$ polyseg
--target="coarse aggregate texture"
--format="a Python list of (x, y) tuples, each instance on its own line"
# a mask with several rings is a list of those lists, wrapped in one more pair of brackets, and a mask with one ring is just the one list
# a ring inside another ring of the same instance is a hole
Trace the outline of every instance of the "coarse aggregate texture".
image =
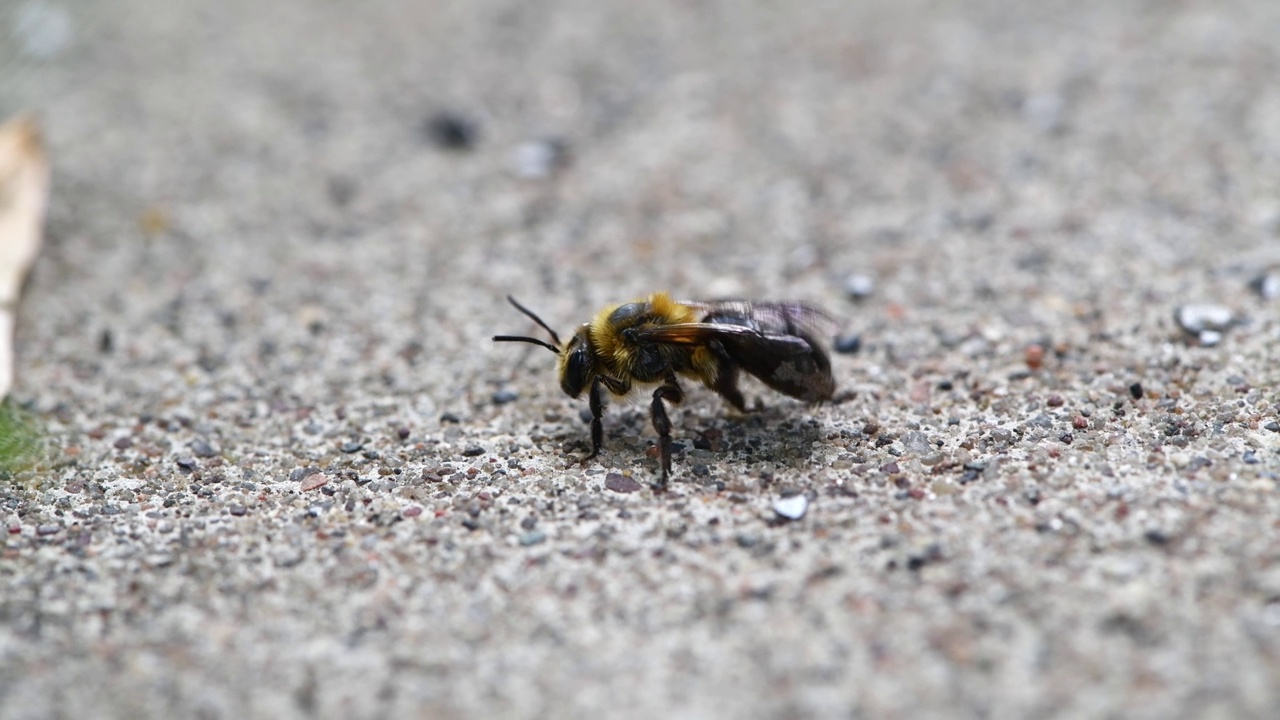
[[(37, 39), (0, 45), (0, 112), (38, 110), (55, 166), (48, 240), (21, 305), (17, 402), (43, 428), (47, 458), (0, 477), (0, 718), (95, 717), (1270, 718), (1280, 709), (1280, 303), (1259, 279), (1280, 266), (1280, 10), (1273, 0), (1153, 2), (626, 2), (619, 0), (364, 2), (124, 0), (108, 4), (4, 0), (0, 31), (45, 27)], [(751, 387), (763, 407), (743, 417), (697, 386), (672, 415), (678, 447), (671, 491), (654, 493), (653, 435), (644, 403), (609, 408), (605, 452), (589, 464), (585, 403), (561, 395), (547, 351), (489, 341), (491, 334), (541, 332), (502, 300), (510, 292), (566, 334), (602, 306), (660, 289), (685, 297), (796, 298), (828, 307), (858, 352), (834, 355), (838, 399), (816, 408)], [(1179, 307), (1225, 307), (1232, 320), (1210, 336), (1178, 327)]]

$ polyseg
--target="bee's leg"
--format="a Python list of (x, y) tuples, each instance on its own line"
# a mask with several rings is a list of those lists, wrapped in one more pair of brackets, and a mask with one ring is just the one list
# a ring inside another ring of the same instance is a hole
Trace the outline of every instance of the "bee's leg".
[(671, 472), (671, 425), (664, 407), (664, 400), (678, 404), (683, 400), (683, 392), (677, 383), (674, 376), (668, 376), (664, 384), (654, 391), (651, 409), (651, 417), (654, 428), (659, 433), (662, 469), (662, 477), (658, 489), (665, 489)]
[(603, 407), (601, 383), (597, 378), (592, 385), (589, 396), (589, 407), (592, 415), (591, 426), (591, 436), (592, 448), (591, 453), (581, 461), (584, 462), (596, 458), (602, 448), (603, 436), (603, 426), (602, 421)]

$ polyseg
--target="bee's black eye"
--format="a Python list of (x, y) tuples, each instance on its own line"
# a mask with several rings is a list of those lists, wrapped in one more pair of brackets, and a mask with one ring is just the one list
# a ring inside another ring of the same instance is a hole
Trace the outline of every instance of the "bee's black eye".
[(572, 342), (564, 359), (560, 374), (560, 382), (563, 391), (570, 396), (576, 398), (583, 392), (590, 378), (591, 371), (590, 354), (589, 348), (581, 342)]

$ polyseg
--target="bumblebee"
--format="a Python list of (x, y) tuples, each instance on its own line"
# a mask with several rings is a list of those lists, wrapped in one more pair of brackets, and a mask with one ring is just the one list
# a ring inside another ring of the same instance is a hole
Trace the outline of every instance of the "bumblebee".
[(671, 472), (671, 426), (664, 403), (680, 404), (685, 395), (678, 382), (680, 376), (697, 380), (744, 413), (747, 407), (737, 382), (744, 371), (782, 394), (813, 403), (829, 400), (836, 389), (829, 358), (815, 335), (832, 321), (823, 311), (800, 303), (733, 301), (695, 302), (676, 300), (663, 291), (632, 302), (606, 307), (564, 342), (541, 318), (508, 295), (508, 302), (550, 334), (552, 342), (526, 336), (494, 335), (495, 342), (524, 342), (546, 347), (558, 356), (558, 375), (562, 391), (575, 399), (587, 391), (591, 416), (591, 452), (582, 462), (595, 458), (602, 448), (604, 392), (620, 399), (652, 387), (651, 421), (660, 438), (662, 478), (657, 488), (665, 488)]

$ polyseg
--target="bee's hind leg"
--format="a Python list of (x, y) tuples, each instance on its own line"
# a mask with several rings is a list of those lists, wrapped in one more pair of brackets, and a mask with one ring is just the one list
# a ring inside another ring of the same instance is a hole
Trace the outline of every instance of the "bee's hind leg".
[(747, 413), (744, 396), (738, 386), (739, 369), (737, 365), (727, 358), (721, 358), (717, 370), (716, 379), (710, 388), (734, 407), (738, 412)]
[(674, 376), (670, 374), (663, 385), (654, 390), (651, 408), (651, 417), (653, 426), (659, 435), (662, 469), (661, 482), (657, 485), (657, 489), (666, 490), (671, 470), (671, 425), (664, 406), (664, 400), (677, 404), (682, 402), (684, 395)]

